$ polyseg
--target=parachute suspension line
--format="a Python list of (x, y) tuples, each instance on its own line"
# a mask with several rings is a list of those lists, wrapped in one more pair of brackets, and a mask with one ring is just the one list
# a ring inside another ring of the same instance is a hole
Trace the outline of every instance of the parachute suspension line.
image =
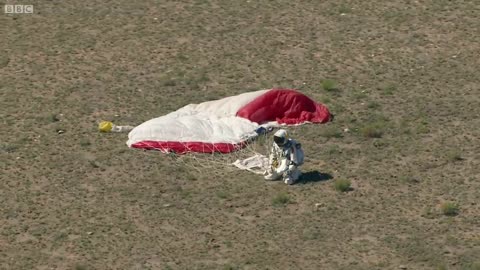
[[(177, 164), (181, 163), (181, 166), (187, 167), (193, 171), (204, 174), (220, 174), (229, 171), (237, 171), (238, 169), (231, 164), (238, 159), (244, 159), (257, 154), (267, 154), (268, 147), (264, 146), (267, 136), (264, 134), (260, 134), (254, 139), (247, 142), (243, 145), (231, 143), (234, 145), (235, 151), (225, 154), (221, 152), (219, 148), (214, 144), (201, 146), (204, 153), (188, 153), (179, 155), (172, 153), (172, 156), (177, 163)], [(187, 148), (186, 143), (183, 147)]]
[[(167, 153), (175, 162), (177, 166), (181, 166), (189, 169), (192, 173), (196, 173), (206, 175), (220, 175), (229, 172), (238, 172), (238, 168), (231, 164), (238, 160), (242, 160), (257, 155), (268, 156), (273, 142), (273, 136), (269, 133), (262, 133), (252, 139), (247, 140), (244, 145), (235, 145), (235, 151), (228, 153), (221, 153), (219, 148), (215, 144), (207, 145), (203, 145), (202, 149), (204, 153), (191, 152), (183, 154), (177, 154), (173, 152)], [(298, 135), (297, 126), (291, 126), (287, 128), (291, 135)], [(165, 153), (165, 149), (154, 148)], [(184, 145), (185, 149), (189, 148), (186, 142)]]

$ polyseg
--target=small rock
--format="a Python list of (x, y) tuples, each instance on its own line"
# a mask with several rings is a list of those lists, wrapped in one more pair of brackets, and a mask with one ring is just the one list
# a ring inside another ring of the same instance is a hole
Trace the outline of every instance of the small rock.
[(163, 208), (164, 206), (166, 208), (171, 206), (171, 204), (163, 204)]
[(348, 129), (350, 128), (346, 128), (342, 131), (347, 132), (351, 131)]
[(87, 232), (87, 235), (92, 235), (94, 233), (92, 232)]
[(399, 269), (407, 269), (407, 266), (403, 265), (401, 265), (400, 264)]
[(319, 208), (324, 206), (324, 203), (315, 203), (315, 208)]
[(65, 130), (59, 129), (57, 131), (58, 134), (62, 134), (65, 133)]

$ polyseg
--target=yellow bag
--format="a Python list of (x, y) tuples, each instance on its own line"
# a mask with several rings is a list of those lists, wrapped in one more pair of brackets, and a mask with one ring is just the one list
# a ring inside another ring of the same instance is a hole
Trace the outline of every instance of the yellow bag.
[(99, 123), (99, 127), (98, 127), (100, 132), (109, 132), (111, 131), (113, 127), (113, 123), (108, 121), (103, 121)]

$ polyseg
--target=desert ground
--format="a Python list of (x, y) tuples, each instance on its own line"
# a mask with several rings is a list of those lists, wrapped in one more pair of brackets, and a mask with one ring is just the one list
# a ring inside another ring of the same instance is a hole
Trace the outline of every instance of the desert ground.
[[(34, 4), (32, 14), (0, 14), (0, 169), (0, 269), (436, 269), (480, 270), (480, 4), (477, 0), (325, 1), (246, 0), (118, 1), (4, 1), (0, 4)], [(106, 120), (133, 126), (190, 104), (268, 88), (292, 88), (327, 106), (335, 116), (334, 122), (320, 125), (305, 125), (289, 129), (307, 153), (303, 179), (292, 187), (279, 182), (266, 182), (261, 176), (223, 166), (211, 170), (159, 152), (127, 148), (125, 133), (99, 133), (98, 122)], [(341, 181), (352, 183), (345, 193), (336, 189)]]

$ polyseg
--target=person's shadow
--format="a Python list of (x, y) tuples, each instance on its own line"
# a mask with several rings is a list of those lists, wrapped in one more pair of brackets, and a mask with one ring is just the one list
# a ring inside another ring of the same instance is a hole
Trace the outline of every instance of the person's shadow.
[(302, 173), (301, 177), (300, 178), (296, 184), (305, 184), (311, 182), (321, 182), (333, 179), (333, 176), (327, 173), (320, 173), (319, 171), (315, 170), (313, 171), (311, 171)]

